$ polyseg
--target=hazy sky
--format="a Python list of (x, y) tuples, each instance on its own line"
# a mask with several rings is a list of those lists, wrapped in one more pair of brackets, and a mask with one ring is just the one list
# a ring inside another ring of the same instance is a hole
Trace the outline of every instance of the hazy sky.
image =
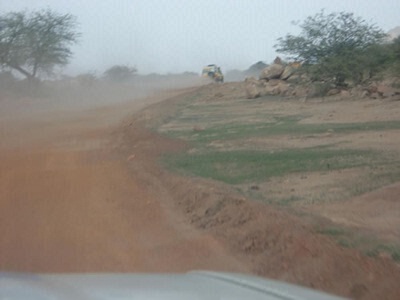
[(271, 62), (276, 55), (273, 46), (278, 38), (290, 32), (295, 34), (299, 29), (291, 21), (302, 20), (324, 8), (327, 12), (342, 11), (354, 12), (358, 16), (376, 24), (385, 31), (400, 25), (400, 0), (394, 0), (280, 0), (166, 0), (10, 0), (0, 0), (0, 13), (25, 9), (30, 10), (49, 8), (61, 13), (70, 13), (78, 17), (79, 30), (82, 34), (80, 44), (73, 47), (74, 57), (65, 71), (71, 73), (94, 71), (100, 74), (108, 67), (117, 64), (125, 64), (137, 67), (140, 73), (156, 72), (160, 73), (189, 71), (200, 72), (203, 65), (214, 63), (221, 65), (224, 71), (231, 69), (246, 69), (252, 64), (259, 61)]

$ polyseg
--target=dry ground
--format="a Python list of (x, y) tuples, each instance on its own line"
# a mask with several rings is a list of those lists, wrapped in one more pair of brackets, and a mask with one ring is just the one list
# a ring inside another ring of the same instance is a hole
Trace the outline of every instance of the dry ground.
[[(193, 129), (193, 121), (173, 123), (175, 113), (188, 98), (197, 101), (194, 105), (219, 104), (235, 118), (250, 122), (246, 115), (261, 111), (290, 115), (308, 115), (302, 122), (336, 122), (370, 120), (398, 120), (400, 103), (374, 101), (330, 102), (266, 101), (261, 99), (253, 106), (244, 105), (240, 84), (226, 84), (218, 86), (213, 85), (148, 99), (145, 103), (133, 100), (126, 103), (76, 112), (57, 111), (19, 114), (15, 104), (2, 104), (0, 140), (0, 270), (5, 271), (63, 272), (180, 272), (195, 269), (206, 269), (250, 273), (300, 284), (357, 299), (400, 299), (400, 269), (393, 259), (386, 256), (368, 257), (355, 248), (343, 248), (331, 237), (315, 231), (315, 220), (324, 224), (332, 222), (364, 229), (391, 240), (398, 239), (399, 184), (394, 184), (338, 203), (338, 196), (318, 203), (305, 201), (315, 196), (322, 198), (321, 191), (327, 186), (359, 178), (363, 170), (356, 168), (318, 173), (296, 174), (257, 183), (257, 192), (261, 198), (296, 192), (304, 199), (289, 207), (253, 201), (250, 194), (243, 193), (250, 184), (244, 184), (239, 188), (212, 180), (184, 176), (165, 170), (158, 161), (166, 153), (177, 153), (191, 149), (186, 141), (173, 140), (156, 133), (154, 128), (166, 133), (170, 128), (202, 130), (210, 123), (197, 118)], [(330, 131), (308, 138), (310, 143), (346, 144), (349, 148), (370, 147), (378, 150), (387, 149), (392, 153), (398, 151), (399, 141), (397, 130), (353, 133), (347, 136)], [(256, 137), (245, 141), (221, 141), (211, 147), (235, 150), (249, 145), (273, 151), (282, 147), (303, 147), (308, 142), (290, 135), (277, 139)], [(141, 110), (146, 105), (166, 99), (170, 99)], [(344, 191), (330, 190), (338, 195), (345, 195)]]

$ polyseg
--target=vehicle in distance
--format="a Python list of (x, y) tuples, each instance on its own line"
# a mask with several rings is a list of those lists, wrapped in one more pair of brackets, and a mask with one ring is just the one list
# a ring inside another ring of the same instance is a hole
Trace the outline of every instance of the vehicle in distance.
[(214, 64), (210, 64), (203, 68), (202, 72), (202, 76), (205, 77), (207, 77), (211, 79), (216, 82), (222, 82), (224, 81), (224, 77), (220, 67), (219, 67)]

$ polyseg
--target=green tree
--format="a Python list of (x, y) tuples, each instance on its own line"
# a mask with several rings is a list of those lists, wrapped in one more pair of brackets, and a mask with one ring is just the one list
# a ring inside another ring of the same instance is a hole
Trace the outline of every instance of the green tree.
[(136, 68), (122, 65), (116, 65), (111, 67), (104, 72), (104, 75), (106, 79), (111, 81), (120, 82), (125, 81), (130, 79), (136, 74), (137, 70)]
[(50, 10), (43, 10), (30, 13), (24, 12), (12, 12), (0, 16), (0, 64), (2, 68), (15, 70), (29, 79), (36, 78), (40, 72), (50, 74), (55, 66), (66, 65), (72, 54), (70, 47), (77, 42), (79, 35), (76, 31), (76, 21), (75, 17), (69, 14), (59, 14)]
[(344, 84), (345, 79), (349, 79), (357, 83), (363, 80), (365, 72), (373, 72), (376, 68), (377, 62), (373, 54), (376, 53), (376, 46), (383, 42), (385, 36), (384, 32), (373, 24), (369, 24), (364, 20), (359, 17), (355, 17), (353, 13), (342, 12), (326, 14), (322, 11), (308, 18), (300, 24), (301, 32), (297, 36), (289, 34), (282, 38), (278, 38), (278, 43), (274, 46), (278, 52), (287, 54), (289, 58), (303, 62), (304, 68), (312, 77), (327, 81), (332, 81), (339, 85)]
[(394, 72), (395, 74), (400, 75), (400, 36), (393, 40), (393, 41), (391, 45), (390, 44), (390, 48), (392, 56), (392, 64), (391, 68)]

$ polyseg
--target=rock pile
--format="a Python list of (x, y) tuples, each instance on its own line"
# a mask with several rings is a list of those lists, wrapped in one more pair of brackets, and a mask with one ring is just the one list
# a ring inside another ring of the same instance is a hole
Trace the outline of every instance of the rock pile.
[(245, 91), (247, 99), (252, 99), (268, 95), (277, 95), (302, 98), (323, 97), (336, 97), (341, 99), (352, 98), (364, 98), (381, 99), (400, 100), (400, 80), (396, 79), (375, 82), (362, 86), (339, 88), (327, 82), (312, 82), (306, 74), (301, 74), (298, 70), (302, 64), (296, 62), (288, 64), (283, 63), (281, 59), (277, 57), (272, 64), (265, 67), (261, 72), (258, 79), (254, 77), (249, 77), (245, 79)]
[(294, 75), (299, 65), (291, 64), (285, 65), (278, 56), (274, 61), (274, 63), (264, 68), (261, 72), (259, 79), (252, 77), (246, 78), (245, 82), (246, 94), (247, 98), (251, 99), (267, 95), (287, 95), (293, 92), (291, 86), (289, 79), (293, 77), (293, 79), (298, 79), (300, 75)]

